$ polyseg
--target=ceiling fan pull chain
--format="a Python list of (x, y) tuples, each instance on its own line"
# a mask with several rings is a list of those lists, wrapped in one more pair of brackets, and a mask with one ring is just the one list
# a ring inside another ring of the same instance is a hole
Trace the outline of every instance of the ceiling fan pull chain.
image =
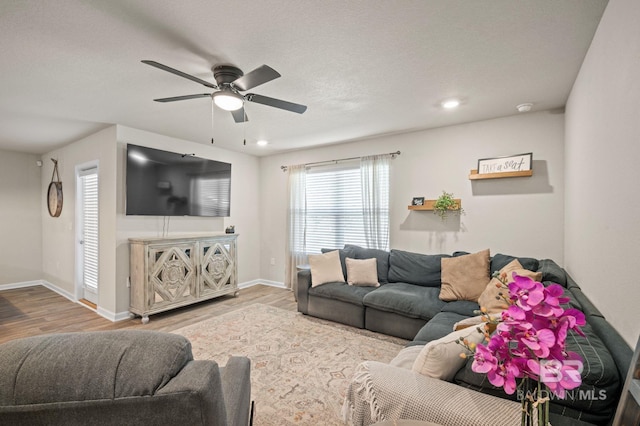
[(243, 145), (246, 146), (246, 134), (247, 120), (246, 107), (245, 109), (243, 105), (244, 124), (243, 130), (244, 134), (244, 140)]
[(213, 99), (211, 99), (211, 143), (213, 143), (213, 109), (214, 111), (213, 103)]

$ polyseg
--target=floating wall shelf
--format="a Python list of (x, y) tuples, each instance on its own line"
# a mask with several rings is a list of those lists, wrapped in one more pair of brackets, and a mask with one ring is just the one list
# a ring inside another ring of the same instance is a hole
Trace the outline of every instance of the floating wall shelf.
[[(424, 204), (422, 205), (410, 205), (408, 206), (408, 210), (424, 211), (433, 211), (434, 209), (434, 205), (437, 200), (424, 200)], [(461, 199), (455, 199), (455, 201), (460, 208), (462, 207), (461, 203)]]
[(522, 177), (531, 177), (533, 174), (533, 170), (529, 170), (514, 172), (492, 173), (483, 174), (479, 174), (477, 170), (474, 169), (470, 171), (469, 178), (470, 180), (493, 179), (503, 178)]

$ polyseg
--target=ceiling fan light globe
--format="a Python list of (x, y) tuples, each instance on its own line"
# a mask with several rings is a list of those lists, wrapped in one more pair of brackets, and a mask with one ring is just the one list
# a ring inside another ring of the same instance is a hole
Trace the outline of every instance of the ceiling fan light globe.
[(227, 111), (234, 111), (242, 108), (244, 100), (242, 96), (238, 94), (231, 92), (227, 92), (219, 91), (221, 92), (216, 92), (212, 95), (214, 103), (220, 108)]

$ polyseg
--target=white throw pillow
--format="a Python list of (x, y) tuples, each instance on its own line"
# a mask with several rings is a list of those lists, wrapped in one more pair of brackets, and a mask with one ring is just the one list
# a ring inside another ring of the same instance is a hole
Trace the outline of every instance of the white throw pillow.
[(311, 273), (312, 288), (330, 282), (345, 282), (341, 266), (338, 249), (324, 254), (314, 255), (309, 255), (308, 257)]
[(413, 345), (415, 346), (404, 347), (389, 363), (390, 365), (411, 370), (417, 358), (425, 345)]
[(347, 282), (349, 285), (360, 286), (369, 286), (378, 287), (379, 285), (377, 277), (377, 262), (376, 258), (362, 259), (347, 258), (345, 258), (347, 274)]
[[(482, 342), (485, 335), (477, 331), (477, 327), (469, 327), (458, 331), (453, 332), (442, 338), (427, 343), (418, 356), (412, 368), (412, 370), (426, 376), (443, 380), (451, 381), (459, 369), (462, 368), (466, 360), (459, 355), (465, 352), (464, 347), (457, 343), (461, 337), (467, 339), (468, 343), (478, 343)], [(484, 327), (479, 325), (481, 329)]]

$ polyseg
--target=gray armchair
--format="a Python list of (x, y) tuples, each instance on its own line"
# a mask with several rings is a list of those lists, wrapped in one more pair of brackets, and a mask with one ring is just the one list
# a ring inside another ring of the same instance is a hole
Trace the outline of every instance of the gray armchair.
[(125, 424), (158, 425), (176, 424), (187, 425), (214, 425), (245, 426), (249, 424), (251, 412), (250, 360), (244, 357), (231, 357), (224, 368), (213, 361), (193, 360), (190, 342), (185, 337), (163, 332), (133, 330), (55, 334), (18, 339), (0, 345), (0, 424), (23, 425), (121, 425)]

